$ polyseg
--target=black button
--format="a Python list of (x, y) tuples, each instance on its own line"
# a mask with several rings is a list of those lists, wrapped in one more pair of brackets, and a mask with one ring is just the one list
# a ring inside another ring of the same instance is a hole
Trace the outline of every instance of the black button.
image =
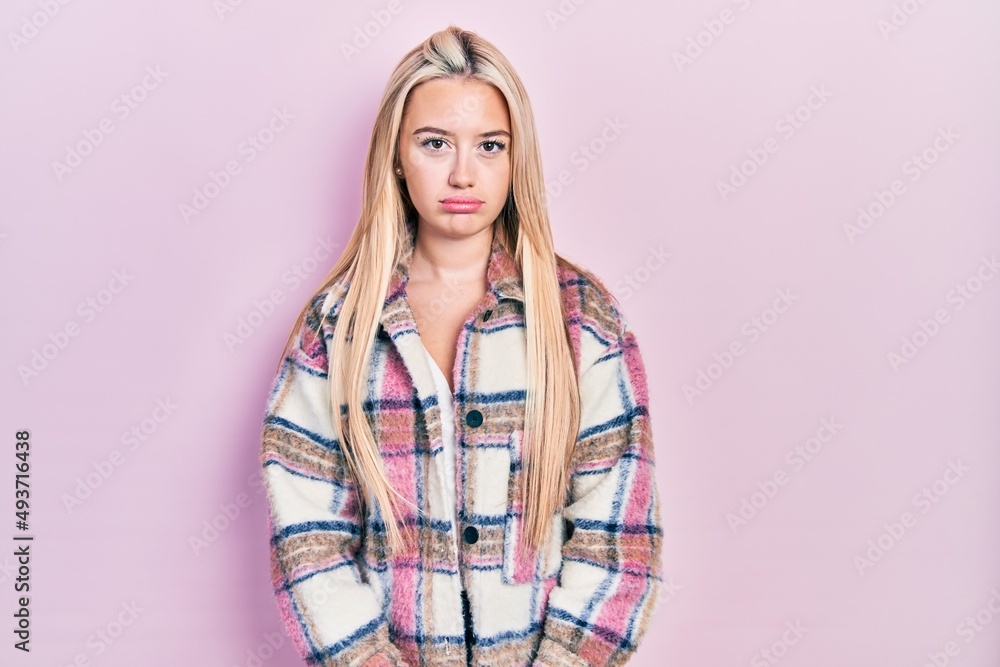
[(477, 528), (473, 526), (467, 526), (464, 530), (464, 538), (467, 543), (472, 544), (476, 543), (478, 541), (479, 535)]
[(466, 420), (467, 425), (471, 427), (477, 427), (481, 425), (483, 421), (483, 416), (481, 412), (477, 410), (473, 409), (467, 413)]
[(484, 322), (489, 320), (491, 316), (492, 312), (492, 310), (486, 310), (483, 314), (483, 320)]
[(566, 540), (571, 539), (575, 529), (574, 523), (567, 519), (564, 520), (566, 532)]

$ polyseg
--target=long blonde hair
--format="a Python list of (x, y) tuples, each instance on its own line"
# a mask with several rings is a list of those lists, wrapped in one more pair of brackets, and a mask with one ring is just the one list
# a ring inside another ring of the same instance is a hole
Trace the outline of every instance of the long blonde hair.
[[(351, 472), (362, 489), (361, 502), (373, 497), (385, 519), (389, 551), (395, 553), (405, 545), (398, 523), (400, 501), (420, 511), (394, 488), (386, 476), (376, 441), (361, 407), (366, 395), (369, 366), (390, 277), (403, 250), (407, 220), (417, 215), (402, 182), (394, 176), (400, 128), (408, 94), (418, 84), (437, 78), (469, 78), (495, 86), (507, 101), (511, 125), (511, 190), (493, 229), (506, 249), (511, 249), (522, 278), (525, 301), (527, 390), (523, 457), (524, 527), (520, 536), (537, 549), (550, 539), (551, 516), (562, 509), (568, 488), (569, 467), (579, 430), (580, 402), (576, 364), (563, 307), (557, 271), (559, 264), (590, 276), (586, 270), (555, 253), (545, 201), (544, 179), (533, 114), (525, 88), (507, 59), (491, 44), (474, 33), (452, 25), (432, 35), (404, 56), (389, 78), (375, 120), (364, 170), (361, 216), (343, 253), (300, 313), (284, 347), (286, 354), (313, 299), (343, 276), (349, 285), (335, 325), (328, 377), (334, 428)], [(346, 425), (341, 424), (340, 405), (347, 405)]]

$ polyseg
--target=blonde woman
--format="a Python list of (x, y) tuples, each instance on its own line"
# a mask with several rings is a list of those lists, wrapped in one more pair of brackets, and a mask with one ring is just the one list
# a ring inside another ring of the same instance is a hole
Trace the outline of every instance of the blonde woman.
[(306, 664), (374, 667), (403, 665), (586, 666), (626, 664), (646, 633), (660, 596), (662, 532), (644, 363), (628, 321), (598, 278), (554, 252), (533, 115), (522, 83), (504, 55), (478, 35), (450, 25), (405, 55), (392, 74), (379, 107), (365, 165), (361, 217), (340, 259), (300, 314), (286, 342), (266, 408), (260, 455), (269, 506), (272, 579), (285, 627)]

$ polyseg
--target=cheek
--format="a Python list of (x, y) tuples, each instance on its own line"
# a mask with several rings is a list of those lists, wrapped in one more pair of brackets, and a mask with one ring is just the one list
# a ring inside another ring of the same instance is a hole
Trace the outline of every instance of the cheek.
[(509, 190), (512, 184), (511, 181), (511, 170), (508, 164), (497, 170), (495, 176), (494, 187), (497, 192), (506, 194)]
[(436, 159), (431, 159), (422, 155), (415, 155), (410, 158), (407, 170), (407, 180), (411, 180), (415, 184), (421, 184), (424, 188), (438, 184), (447, 179), (449, 174), (449, 166), (446, 160)]
[(433, 180), (433, 176), (425, 170), (417, 169), (412, 169), (406, 180), (406, 184), (411, 197), (415, 202), (419, 202), (434, 193)]

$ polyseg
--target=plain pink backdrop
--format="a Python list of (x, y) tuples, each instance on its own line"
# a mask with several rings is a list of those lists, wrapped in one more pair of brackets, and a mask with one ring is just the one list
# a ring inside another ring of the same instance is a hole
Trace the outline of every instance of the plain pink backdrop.
[[(74, 2), (11, 0), (0, 13), (6, 45), (0, 56), (2, 365), (3, 534), (14, 536), (14, 433), (31, 431), (31, 654), (13, 650), (14, 547), (0, 548), (3, 665), (182, 665), (300, 665), (281, 628), (269, 584), (264, 500), (257, 480), (260, 421), (280, 347), (306, 297), (331, 267), (358, 218), (361, 172), (376, 106), (391, 69), (407, 50), (450, 22), (476, 31), (505, 51), (524, 80), (536, 113), (557, 249), (603, 276), (632, 320), (647, 364), (664, 524), (665, 597), (632, 665), (925, 666), (995, 667), (1000, 659), (1000, 351), (1000, 285), (994, 265), (1000, 249), (1000, 5), (988, 2), (724, 0), (670, 4), (569, 0), (535, 3), (381, 2)], [(181, 214), (206, 187), (213, 196), (196, 216)], [(221, 189), (211, 185), (230, 160), (240, 169)], [(38, 374), (21, 377), (36, 352), (50, 357)], [(63, 171), (69, 149), (88, 154)], [(856, 229), (859, 207), (877, 214)], [(251, 134), (270, 142), (249, 150)]]

